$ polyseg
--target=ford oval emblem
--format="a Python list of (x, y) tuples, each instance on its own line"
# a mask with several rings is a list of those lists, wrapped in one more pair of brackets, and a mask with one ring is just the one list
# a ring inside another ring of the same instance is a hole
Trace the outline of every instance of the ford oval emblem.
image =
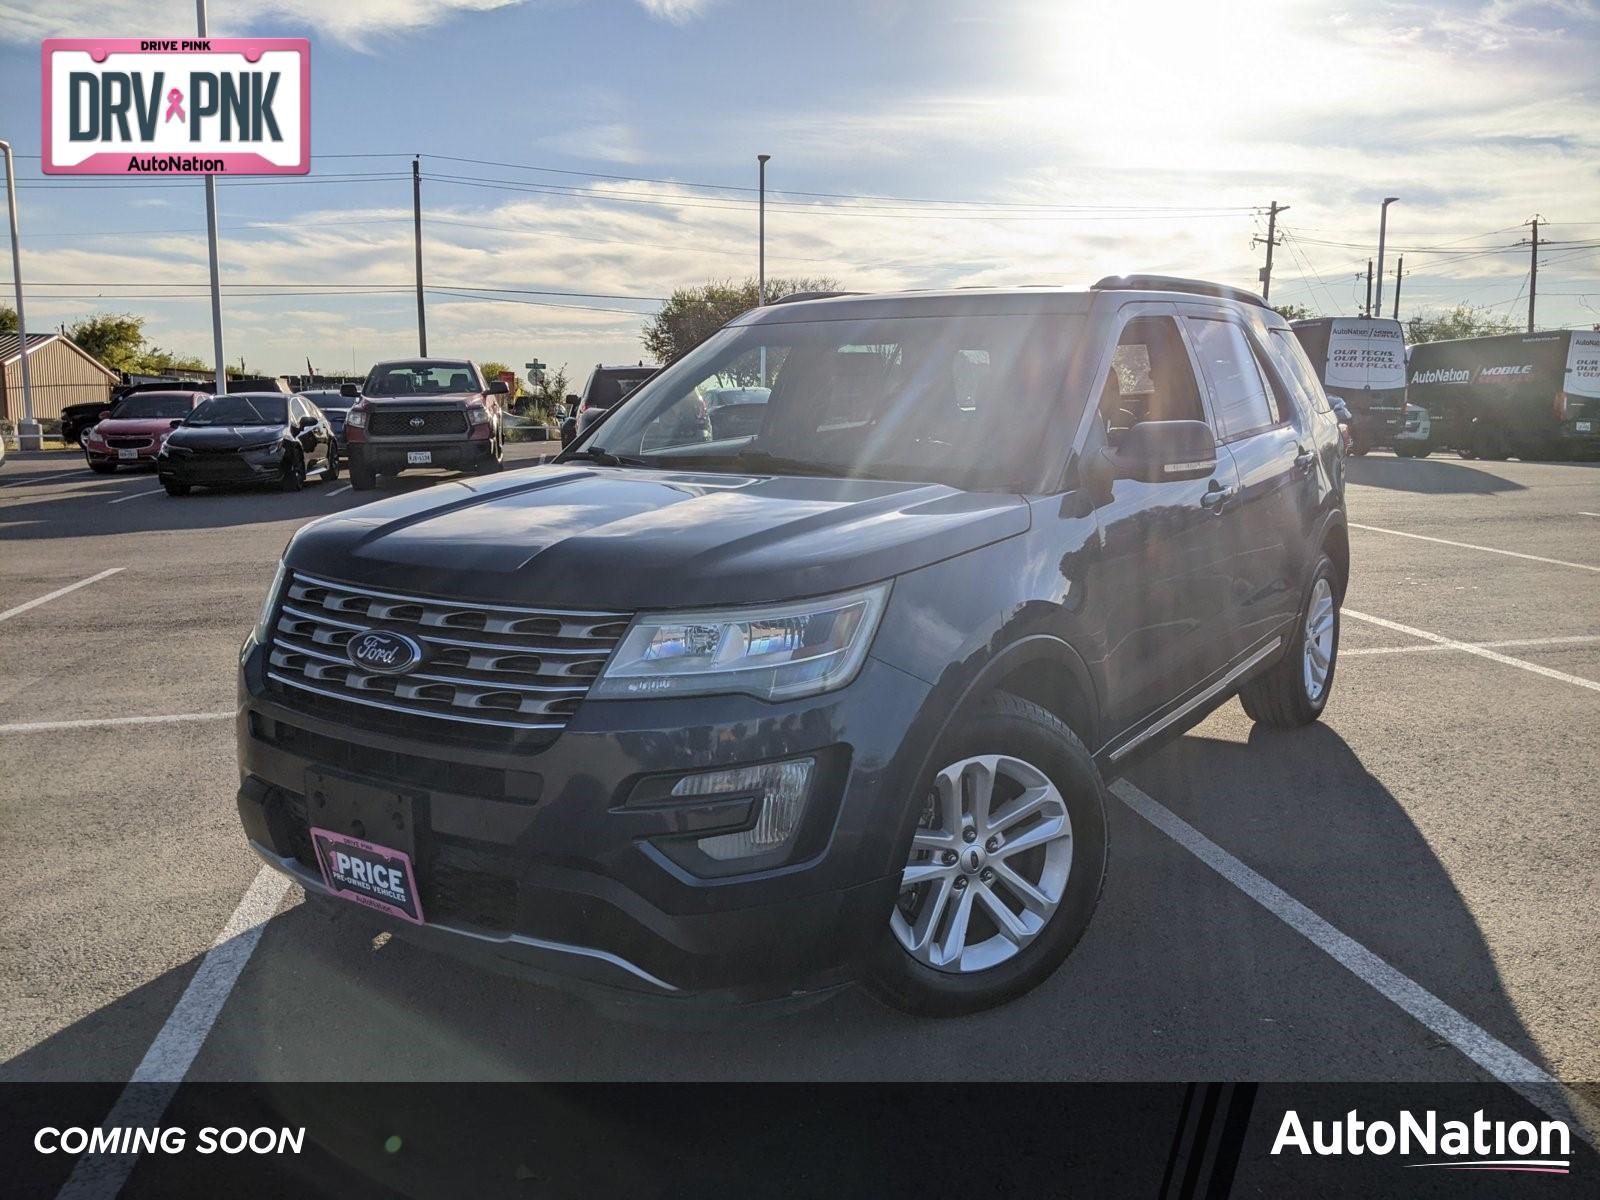
[(370, 629), (355, 632), (346, 645), (346, 654), (352, 664), (362, 669), (382, 674), (401, 674), (411, 671), (421, 663), (424, 654), (421, 647), (413, 638), (387, 631)]

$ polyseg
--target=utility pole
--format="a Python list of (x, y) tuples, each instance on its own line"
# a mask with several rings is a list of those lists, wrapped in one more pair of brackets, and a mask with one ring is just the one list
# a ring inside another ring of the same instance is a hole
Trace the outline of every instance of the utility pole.
[(1393, 305), (1393, 319), (1398, 320), (1401, 285), (1403, 274), (1403, 254), (1397, 258), (1395, 291)]
[(1538, 232), (1539, 218), (1536, 214), (1531, 220), (1531, 248), (1527, 328), (1529, 333), (1533, 333), (1535, 329), (1535, 314), (1539, 237)]
[(8, 141), (0, 140), (0, 151), (5, 163), (9, 224), (16, 302), (24, 408), (23, 420), (17, 424), (19, 450), (42, 450), (41, 428), (34, 417), (28, 349), (28, 328), (25, 316), (22, 275), (21, 271), (14, 162), (12, 148)]
[(427, 342), (423, 280), (420, 187), (420, 157), (414, 157), (412, 165), (414, 210), (415, 277), (418, 321), (419, 353), (421, 357), (427, 357)]
[(1363, 316), (1371, 317), (1373, 310), (1373, 260), (1369, 258), (1366, 273), (1366, 301), (1363, 311)]
[(1397, 201), (1398, 197), (1391, 196), (1383, 198), (1380, 215), (1380, 233), (1378, 247), (1376, 284), (1376, 295), (1372, 314), (1381, 316), (1384, 256), (1386, 233), (1386, 225), (1387, 207), (1392, 203)]
[[(216, 186), (214, 174), (205, 174), (204, 182), (209, 259), (209, 270), (213, 331), (214, 367), (214, 382), (215, 394), (226, 394), (226, 366), (221, 315)], [(208, 35), (208, 24), (206, 0), (196, 0), (197, 22), (197, 34), (203, 41)]]
[(1273, 258), (1273, 249), (1279, 243), (1275, 233), (1276, 218), (1279, 213), (1287, 211), (1290, 206), (1281, 206), (1274, 200), (1269, 207), (1269, 221), (1266, 239), (1252, 238), (1252, 245), (1266, 244), (1266, 258), (1264, 267), (1257, 273), (1262, 286), (1261, 292), (1263, 300), (1270, 299), (1270, 286)]
[(766, 304), (765, 283), (765, 174), (766, 164), (771, 156), (767, 154), (758, 154), (759, 203), (758, 208), (758, 306)]

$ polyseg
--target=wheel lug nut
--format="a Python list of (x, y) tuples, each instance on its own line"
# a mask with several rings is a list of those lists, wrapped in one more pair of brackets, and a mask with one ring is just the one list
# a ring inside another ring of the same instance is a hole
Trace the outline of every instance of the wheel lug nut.
[(989, 868), (984, 868), (980, 875), (981, 880), (986, 883), (991, 882), (994, 877), (994, 871)]
[(967, 886), (967, 880), (965, 876), (958, 876), (953, 883), (956, 890), (964, 890)]
[(957, 862), (958, 856), (954, 850), (945, 850), (942, 855), (942, 860), (945, 865), (953, 865)]
[(965, 841), (969, 843), (973, 842), (977, 839), (977, 834), (975, 828), (969, 826), (964, 829), (963, 836)]
[(1000, 839), (997, 837), (990, 837), (986, 843), (986, 852), (993, 853), (1000, 847)]

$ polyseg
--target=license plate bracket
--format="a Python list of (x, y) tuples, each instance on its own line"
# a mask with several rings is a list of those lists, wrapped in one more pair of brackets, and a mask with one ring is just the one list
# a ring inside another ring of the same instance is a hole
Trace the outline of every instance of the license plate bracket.
[(432, 455), (431, 451), (418, 451), (415, 450), (407, 452), (407, 461), (408, 465), (430, 465), (432, 462)]
[(417, 815), (422, 806), (414, 796), (339, 775), (308, 768), (305, 778), (305, 795), (312, 847), (325, 885), (336, 896), (418, 925), (425, 922), (415, 877)]
[(138, 453), (136, 449), (124, 448), (119, 448), (117, 454), (119, 460), (134, 460), (138, 458)]

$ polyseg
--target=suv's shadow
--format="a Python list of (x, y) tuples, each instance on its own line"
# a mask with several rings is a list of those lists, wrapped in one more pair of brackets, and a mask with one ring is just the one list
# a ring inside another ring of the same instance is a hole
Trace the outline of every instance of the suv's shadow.
[[(118, 534), (228, 528), (283, 521), (303, 522), (335, 512), (444, 483), (492, 479), (498, 477), (438, 471), (407, 473), (382, 479), (376, 489), (360, 492), (350, 490), (347, 470), (332, 482), (309, 481), (301, 492), (285, 494), (269, 486), (236, 486), (198, 489), (181, 499), (163, 495), (154, 469), (120, 472), (113, 477), (95, 475), (84, 468), (81, 490), (73, 490), (78, 481), (70, 479), (36, 483), (22, 476), (0, 493), (0, 536), (9, 541), (114, 536)], [(507, 445), (504, 471), (538, 465), (541, 456), (557, 453), (557, 442)], [(52, 494), (32, 497), (35, 488)], [(125, 504), (111, 502), (134, 495)]]
[[(1051, 980), (1012, 1005), (962, 1020), (913, 1020), (891, 1013), (857, 990), (812, 1010), (764, 1021), (736, 1017), (709, 1031), (672, 1030), (610, 1020), (559, 993), (478, 971), (393, 940), (378, 950), (359, 923), (324, 905), (299, 904), (272, 920), (190, 1074), (198, 1079), (961, 1079), (1474, 1079), (1478, 1069), (1237, 891), (1115, 799), (1111, 799), (1112, 866), (1100, 912), (1077, 951)], [(1290, 734), (1256, 731), (1248, 746), (1189, 736), (1137, 768), (1138, 785), (1329, 921), (1537, 1064), (1541, 1054), (1506, 993), (1476, 921), (1407, 812), (1334, 731), (1320, 725)], [(193, 960), (48, 1037), (0, 1067), (0, 1080), (126, 1079), (194, 970)]]
[(1526, 486), (1497, 474), (1476, 462), (1433, 456), (1423, 459), (1409, 459), (1384, 455), (1368, 455), (1346, 458), (1346, 474), (1350, 483), (1422, 494), (1474, 494), (1485, 495), (1526, 490)]

